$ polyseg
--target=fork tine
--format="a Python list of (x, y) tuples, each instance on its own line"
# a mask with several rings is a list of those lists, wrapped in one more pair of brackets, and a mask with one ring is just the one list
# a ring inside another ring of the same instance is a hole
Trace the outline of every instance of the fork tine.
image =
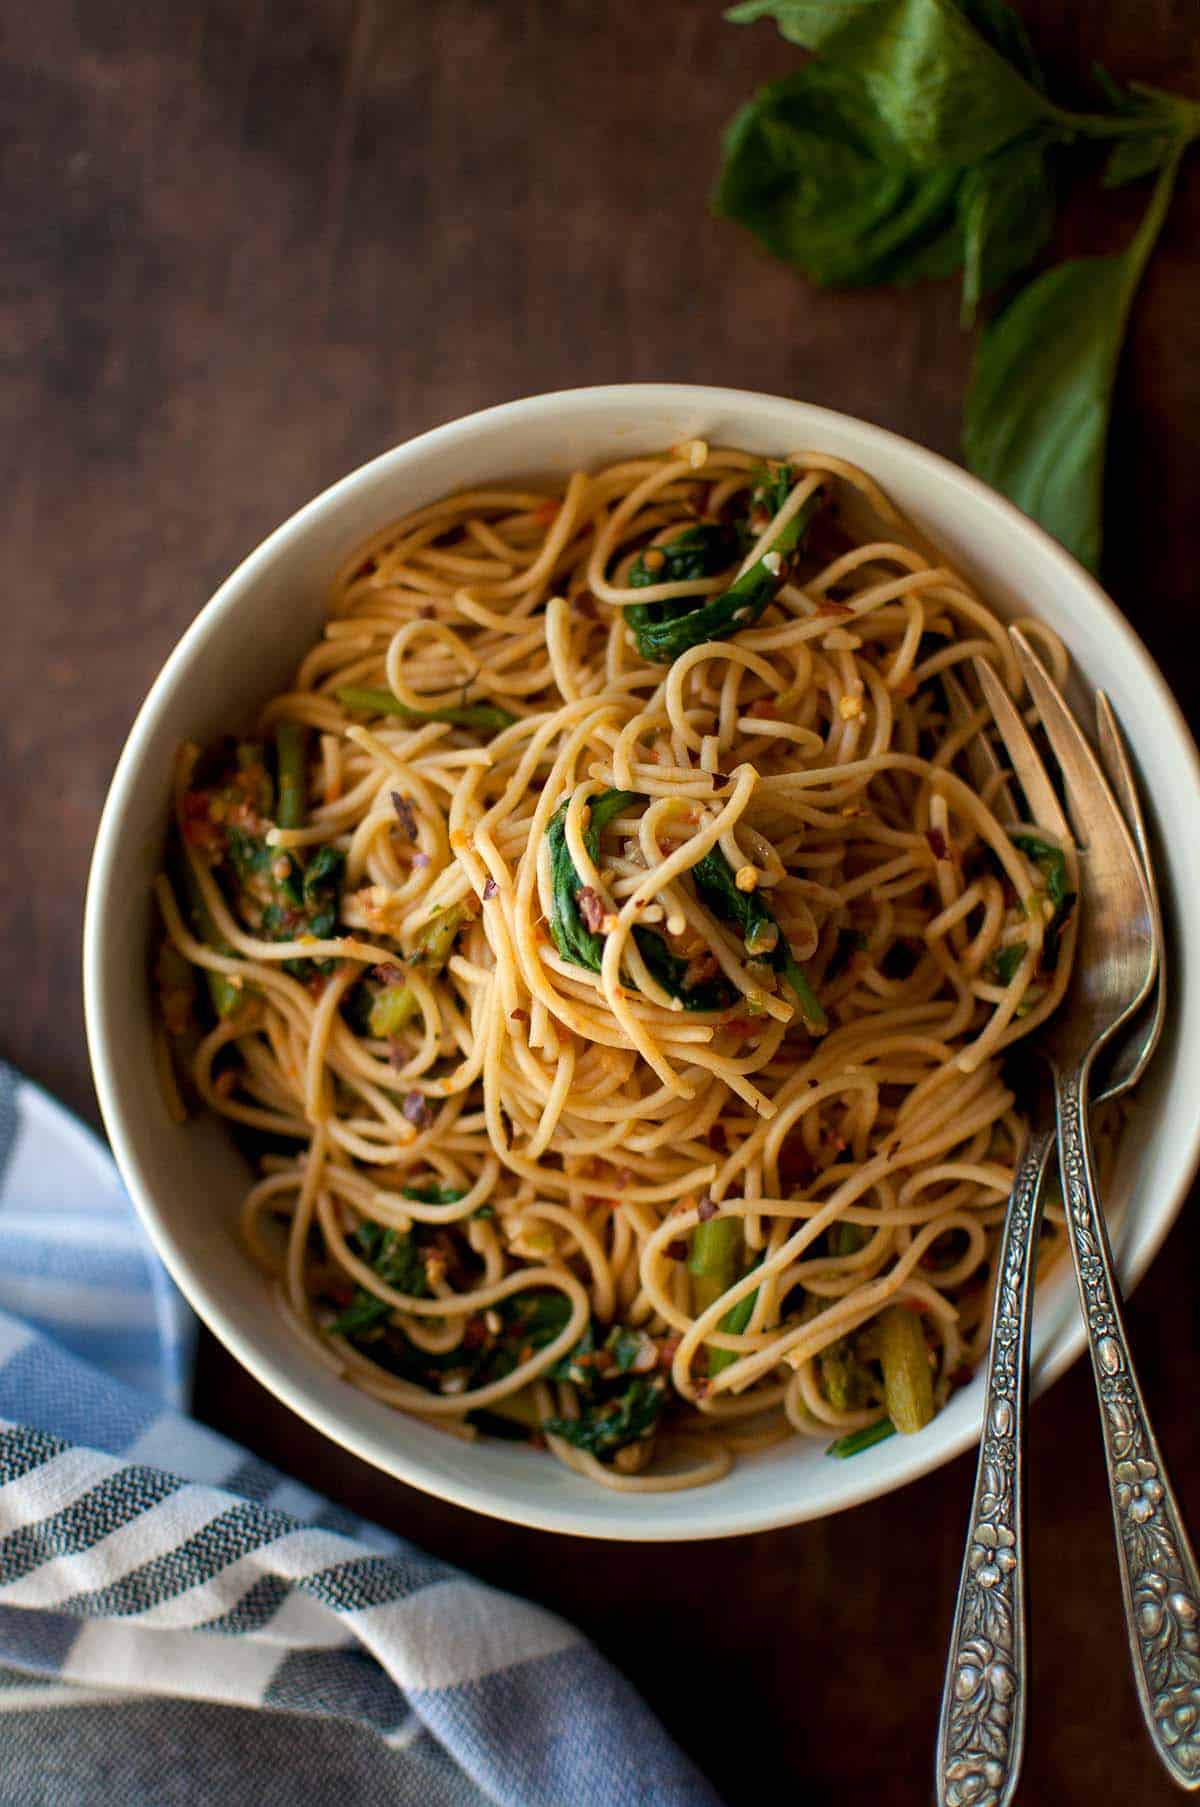
[(1110, 701), (1105, 692), (1099, 690), (1096, 694), (1096, 715), (1100, 757), (1110, 784), (1122, 809), (1141, 858), (1153, 902), (1157, 905), (1157, 892), (1144, 817), (1125, 741)]
[(974, 661), (976, 673), (1034, 820), (1041, 826), (1063, 839), (1070, 839), (1070, 830), (1052, 785), (1021, 716), (1001, 681), (987, 660), (977, 656)]
[(1140, 858), (1149, 901), (1151, 928), (1158, 950), (1158, 990), (1145, 1046), (1151, 1053), (1157, 1043), (1166, 1010), (1164, 931), (1161, 904), (1144, 817), (1125, 740), (1107, 694), (1098, 690), (1096, 697), (1096, 714), (1101, 759), (1130, 828)]
[(1149, 897), (1142, 865), (1129, 830), (1096, 757), (1059, 690), (1020, 629), (1011, 627), (1009, 632), (1034, 703), (1061, 771), (1070, 815), (1078, 842), (1088, 849), (1100, 850), (1117, 859), (1125, 858), (1132, 864), (1134, 881), (1140, 885), (1148, 905)]
[[(981, 795), (985, 796), (994, 814), (1000, 814), (1006, 819), (1015, 819), (1017, 813), (1008, 777), (988, 736), (981, 732), (974, 734), (964, 749), (964, 756), (972, 782)], [(946, 669), (939, 674), (944, 688), (951, 715), (956, 725), (961, 728), (976, 714), (977, 708), (952, 670)]]

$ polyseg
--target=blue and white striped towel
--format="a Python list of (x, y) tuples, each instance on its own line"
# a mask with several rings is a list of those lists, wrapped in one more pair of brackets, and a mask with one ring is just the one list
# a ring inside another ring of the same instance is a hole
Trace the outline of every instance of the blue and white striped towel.
[(101, 1800), (119, 1807), (192, 1807), (229, 1798), (263, 1807), (369, 1807), (386, 1802), (415, 1807), (716, 1807), (716, 1797), (629, 1687), (572, 1627), (544, 1610), (484, 1586), (324, 1500), (184, 1415), (193, 1331), (190, 1313), (147, 1246), (106, 1151), (48, 1097), (0, 1067), (0, 1807), (70, 1807)]

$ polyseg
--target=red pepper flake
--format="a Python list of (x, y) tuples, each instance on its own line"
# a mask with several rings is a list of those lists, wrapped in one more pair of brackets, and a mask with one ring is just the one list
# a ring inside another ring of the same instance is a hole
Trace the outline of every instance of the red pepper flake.
[(418, 1090), (414, 1089), (405, 1095), (401, 1107), (402, 1113), (406, 1120), (421, 1130), (428, 1127), (433, 1119), (424, 1095)]
[(577, 899), (580, 914), (586, 926), (591, 932), (596, 933), (600, 931), (607, 913), (602, 899), (594, 888), (585, 886), (580, 889)]
[(483, 889), (482, 896), (484, 902), (490, 901), (498, 892), (499, 888), (494, 878), (489, 875), (485, 881)]
[(665, 1252), (670, 1260), (677, 1261), (682, 1261), (686, 1259), (688, 1254), (688, 1245), (683, 1239), (674, 1239), (667, 1244)]
[(672, 1335), (658, 1343), (658, 1364), (660, 1368), (669, 1369), (672, 1364), (682, 1340), (681, 1335)]
[(949, 848), (944, 833), (936, 827), (926, 831), (926, 840), (936, 860), (940, 862), (949, 858)]
[(327, 976), (316, 972), (306, 981), (306, 988), (313, 999), (319, 1001), (323, 994), (327, 984)]
[(420, 605), (417, 610), (418, 619), (431, 620), (436, 618), (436, 607), (432, 602), (427, 602)]
[(515, 1008), (509, 1014), (510, 1020), (519, 1023), (525, 1023), (529, 1021), (529, 1013), (521, 1008)]
[(848, 617), (853, 615), (854, 611), (851, 606), (832, 597), (827, 597), (817, 611), (818, 616)]
[(402, 982), (406, 976), (403, 968), (398, 964), (390, 962), (377, 965), (371, 969), (371, 977), (385, 985), (396, 984)]
[(546, 499), (535, 507), (533, 512), (535, 520), (544, 527), (549, 527), (555, 520), (562, 507), (561, 501), (554, 499)]
[(390, 800), (395, 814), (402, 830), (409, 841), (415, 841), (417, 834), (417, 819), (414, 807), (409, 799), (394, 789), (390, 794)]
[(698, 1221), (703, 1222), (707, 1221), (719, 1214), (720, 1207), (709, 1195), (705, 1195), (700, 1202), (698, 1209)]
[(913, 1297), (907, 1297), (897, 1302), (905, 1309), (921, 1317), (926, 1313), (927, 1307), (924, 1301)]

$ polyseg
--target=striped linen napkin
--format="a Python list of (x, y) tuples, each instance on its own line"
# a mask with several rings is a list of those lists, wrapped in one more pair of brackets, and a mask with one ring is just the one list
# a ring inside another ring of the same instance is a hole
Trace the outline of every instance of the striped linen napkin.
[(717, 1799), (632, 1690), (570, 1625), (544, 1610), (483, 1585), (324, 1500), (184, 1414), (193, 1338), (192, 1316), (147, 1245), (106, 1151), (48, 1097), (0, 1066), (0, 1807), (66, 1807), (101, 1799), (127, 1807), (185, 1807), (229, 1798), (258, 1807), (395, 1803), (417, 1807), (716, 1807)]

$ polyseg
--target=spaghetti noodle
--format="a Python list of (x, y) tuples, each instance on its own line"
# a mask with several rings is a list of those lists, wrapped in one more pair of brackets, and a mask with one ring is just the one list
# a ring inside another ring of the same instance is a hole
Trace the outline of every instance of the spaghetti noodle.
[(450, 1430), (526, 1435), (593, 1480), (634, 1491), (693, 1485), (720, 1477), (739, 1453), (795, 1434), (836, 1438), (839, 1453), (926, 1422), (983, 1352), (999, 1223), (1024, 1132), (1002, 1056), (1054, 1010), (1069, 978), (1074, 944), (1074, 849), (1008, 819), (1001, 787), (971, 783), (968, 752), (990, 725), (984, 708), (957, 708), (943, 675), (989, 658), (1015, 693), (1021, 682), (1000, 622), (860, 470), (814, 451), (773, 463), (695, 442), (566, 481), (473, 490), (423, 507), (379, 533), (336, 578), (325, 634), (246, 740), (179, 756), (172, 858), (157, 886), (167, 935), (157, 961), (163, 1031), (184, 1089), (259, 1139), (260, 1176), (244, 1201), (241, 1231), (301, 1340), (356, 1387)]

